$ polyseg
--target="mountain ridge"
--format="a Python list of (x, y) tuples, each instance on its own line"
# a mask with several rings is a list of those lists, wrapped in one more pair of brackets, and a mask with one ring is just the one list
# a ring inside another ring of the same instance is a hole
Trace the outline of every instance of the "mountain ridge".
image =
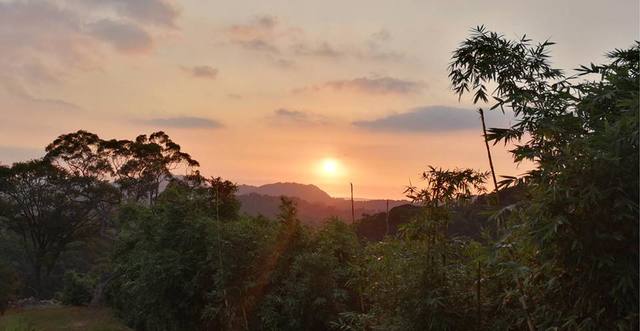
[[(247, 185), (238, 185), (237, 197), (241, 203), (241, 212), (254, 216), (260, 215), (272, 218), (278, 215), (281, 195), (291, 198), (297, 203), (298, 214), (302, 221), (311, 225), (318, 225), (332, 217), (338, 217), (350, 223), (352, 216), (350, 199), (332, 197), (317, 186), (312, 184), (303, 184), (292, 182), (278, 182), (259, 186)], [(368, 215), (386, 211), (387, 205), (389, 209), (411, 203), (406, 200), (377, 199), (365, 200), (354, 200), (354, 212), (356, 219)]]

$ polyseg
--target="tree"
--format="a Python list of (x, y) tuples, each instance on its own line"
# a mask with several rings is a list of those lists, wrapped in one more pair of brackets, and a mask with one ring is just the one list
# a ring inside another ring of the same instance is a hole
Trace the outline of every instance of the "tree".
[(173, 176), (172, 171), (180, 166), (193, 167), (198, 167), (199, 163), (188, 154), (181, 151), (181, 147), (170, 139), (166, 133), (159, 131), (148, 136), (140, 135), (133, 141), (129, 141), (119, 144), (116, 155), (123, 155), (129, 159), (116, 170), (118, 178), (116, 182), (127, 196), (136, 200), (146, 199), (151, 203), (155, 200), (160, 192), (160, 186), (163, 181), (169, 181)]
[(28, 162), (15, 164), (11, 167), (0, 167), (0, 199), (4, 207), (0, 210), (0, 222), (10, 230), (19, 235), (24, 249), (29, 259), (33, 270), (34, 286), (37, 295), (42, 295), (42, 284), (43, 272), (50, 273), (59, 256), (71, 242), (89, 237), (97, 230), (104, 210), (119, 199), (117, 192), (109, 183), (88, 177), (75, 176), (43, 160), (36, 160)]
[(155, 132), (150, 135), (140, 135), (134, 140), (103, 140), (95, 134), (82, 130), (76, 132), (62, 135), (47, 146), (45, 159), (77, 176), (89, 176), (100, 179), (109, 179), (114, 181), (123, 193), (126, 198), (138, 201), (145, 201), (152, 203), (157, 197), (160, 192), (161, 184), (169, 182), (174, 176), (171, 172), (182, 166), (189, 170), (200, 165), (190, 155), (182, 151), (180, 145), (176, 144), (167, 134), (161, 131)]
[[(530, 160), (535, 167), (521, 178), (508, 177), (501, 183), (528, 182), (529, 200), (521, 203), (513, 221), (513, 227), (498, 246), (499, 261), (513, 271), (512, 289), (520, 295), (528, 328), (608, 329), (638, 329), (638, 289), (638, 118), (640, 81), (639, 70), (640, 43), (626, 50), (616, 50), (608, 54), (610, 64), (581, 66), (573, 76), (565, 77), (562, 71), (551, 66), (548, 60), (548, 48), (554, 43), (547, 41), (532, 46), (529, 39), (510, 40), (479, 26), (473, 33), (454, 53), (449, 75), (457, 95), (473, 92), (473, 101), (489, 102), (490, 96), (495, 102), (490, 109), (511, 109), (518, 120), (511, 128), (491, 128), (488, 140), (516, 144), (512, 152), (515, 161)], [(492, 93), (487, 91), (489, 83), (496, 86)]]
[(422, 178), (426, 183), (426, 187), (420, 189), (411, 185), (405, 190), (405, 194), (414, 202), (423, 206), (423, 212), (418, 219), (404, 227), (403, 231), (406, 236), (411, 237), (428, 238), (429, 243), (433, 246), (440, 243), (446, 244), (446, 238), (450, 216), (450, 209), (467, 201), (471, 198), (473, 193), (481, 193), (485, 191), (484, 185), (488, 173), (477, 172), (472, 169), (464, 169), (446, 170), (429, 166), (429, 170), (422, 172)]
[[(108, 287), (109, 302), (117, 309), (128, 324), (136, 329), (179, 330), (235, 329), (233, 323), (243, 317), (242, 301), (254, 280), (253, 267), (257, 259), (266, 253), (267, 244), (273, 240), (275, 224), (231, 215), (229, 219), (216, 219), (212, 211), (211, 193), (208, 186), (196, 188), (176, 179), (163, 191), (153, 205), (128, 204), (122, 207), (118, 218), (121, 230), (116, 241), (113, 259), (113, 272), (115, 276)], [(219, 209), (232, 210), (228, 206), (221, 204)], [(213, 182), (226, 182), (221, 179)]]

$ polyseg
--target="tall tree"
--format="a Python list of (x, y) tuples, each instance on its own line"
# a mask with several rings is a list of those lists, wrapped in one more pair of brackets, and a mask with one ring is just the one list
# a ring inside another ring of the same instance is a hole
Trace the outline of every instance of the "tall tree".
[(92, 178), (72, 175), (67, 171), (42, 160), (36, 160), (24, 163), (17, 163), (10, 167), (0, 167), (0, 199), (4, 205), (0, 212), (0, 222), (10, 230), (18, 234), (33, 268), (34, 287), (38, 295), (42, 295), (42, 278), (51, 271), (60, 255), (71, 242), (86, 238), (96, 230), (103, 215), (103, 211), (119, 200), (118, 192), (109, 183)]
[(123, 193), (126, 198), (138, 201), (153, 202), (157, 198), (163, 184), (167, 184), (174, 176), (172, 172), (181, 167), (185, 167), (185, 174), (189, 176), (191, 168), (198, 167), (199, 163), (188, 154), (182, 151), (180, 145), (176, 144), (166, 133), (159, 131), (148, 135), (140, 135), (134, 140), (103, 140), (95, 134), (85, 131), (79, 131), (62, 135), (47, 146), (45, 159), (54, 164), (67, 170), (76, 175), (89, 176), (101, 179), (107, 178), (114, 181)]

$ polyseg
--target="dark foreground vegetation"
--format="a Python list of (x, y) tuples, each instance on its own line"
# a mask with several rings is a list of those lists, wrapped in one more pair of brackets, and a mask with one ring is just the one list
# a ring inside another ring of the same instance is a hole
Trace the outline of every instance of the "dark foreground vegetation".
[[(235, 184), (218, 178), (203, 178), (196, 170), (198, 164), (162, 131), (132, 140), (105, 140), (85, 131), (62, 135), (48, 146), (45, 158), (0, 168), (0, 309), (16, 296), (54, 297), (69, 305), (108, 305), (130, 327), (140, 330), (638, 330), (638, 173), (639, 45), (611, 52), (608, 64), (583, 66), (570, 78), (548, 64), (548, 41), (534, 46), (527, 38), (512, 41), (480, 28), (453, 53), (450, 76), (455, 92), (463, 97), (470, 93), (474, 102), (488, 103), (492, 111), (513, 111), (519, 120), (512, 127), (489, 129), (488, 141), (513, 144), (514, 162), (532, 161), (534, 169), (518, 178), (504, 178), (500, 199), (491, 191), (475, 199), (471, 193), (484, 191), (488, 174), (466, 169), (426, 169), (420, 187), (409, 187), (406, 194), (419, 206), (396, 210), (411, 221), (400, 224), (386, 224), (374, 214), (352, 225), (331, 218), (319, 229), (308, 228), (298, 219), (295, 203), (283, 197), (278, 218), (240, 216)], [(450, 231), (454, 220), (468, 219), (469, 230)], [(368, 230), (373, 223), (385, 225), (384, 237)], [(519, 194), (506, 203), (503, 191), (509, 186)]]

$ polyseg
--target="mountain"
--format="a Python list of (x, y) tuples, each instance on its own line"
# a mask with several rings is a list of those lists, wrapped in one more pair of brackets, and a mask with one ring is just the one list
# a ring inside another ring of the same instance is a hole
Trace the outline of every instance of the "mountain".
[(237, 195), (244, 195), (254, 193), (261, 195), (274, 196), (278, 197), (281, 196), (295, 197), (309, 202), (328, 203), (332, 198), (331, 196), (316, 186), (311, 184), (304, 184), (285, 182), (277, 182), (279, 183), (268, 184), (260, 186), (243, 185), (239, 185)]
[[(489, 203), (489, 195), (483, 194), (475, 197), (469, 204), (459, 207), (450, 210), (451, 216), (447, 230), (449, 236), (462, 236), (472, 238), (476, 240), (482, 240), (482, 229), (488, 229), (495, 232), (495, 221), (492, 221), (490, 216), (494, 214), (497, 210), (501, 209), (525, 199), (525, 192), (523, 187), (512, 187), (500, 190), (500, 204), (497, 208), (493, 203)], [(420, 207), (410, 204), (406, 204), (390, 209), (387, 226), (387, 216), (385, 212), (367, 215), (356, 221), (356, 231), (359, 237), (372, 241), (380, 241), (387, 235), (395, 235), (401, 226), (415, 219), (422, 211)]]
[[(347, 222), (352, 221), (351, 203), (350, 199), (334, 198), (316, 186), (296, 183), (276, 183), (259, 186), (238, 185), (237, 199), (241, 202), (241, 212), (254, 216), (262, 215), (273, 219), (278, 215), (281, 196), (286, 196), (293, 199), (297, 205), (299, 218), (305, 223), (311, 225), (318, 225), (332, 217), (337, 217)], [(359, 200), (354, 202), (354, 212), (356, 219), (368, 215), (387, 211), (387, 200)], [(407, 200), (388, 200), (389, 209), (402, 205), (409, 204)]]

